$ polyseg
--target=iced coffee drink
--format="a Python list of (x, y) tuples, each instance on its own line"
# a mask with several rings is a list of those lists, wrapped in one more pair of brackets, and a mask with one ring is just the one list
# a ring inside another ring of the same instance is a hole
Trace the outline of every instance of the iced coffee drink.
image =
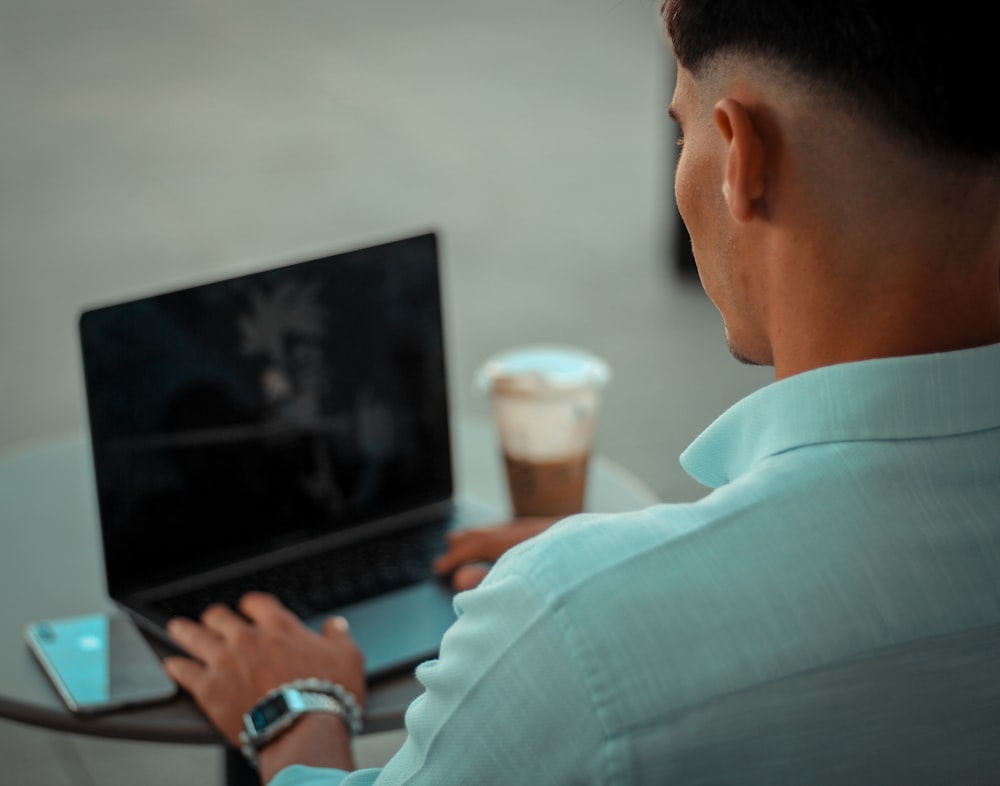
[(490, 394), (495, 425), (504, 461), (513, 514), (517, 516), (561, 516), (583, 511), (585, 504), (588, 466), (593, 444), (600, 390), (610, 377), (607, 365), (597, 357), (577, 349), (553, 346), (532, 346), (507, 351), (492, 358), (481, 369), (478, 378), (479, 387)]

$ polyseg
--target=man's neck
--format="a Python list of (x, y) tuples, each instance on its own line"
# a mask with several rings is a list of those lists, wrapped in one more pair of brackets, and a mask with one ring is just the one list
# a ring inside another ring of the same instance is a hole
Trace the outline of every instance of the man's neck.
[(974, 279), (936, 279), (927, 283), (901, 283), (891, 290), (874, 293), (829, 293), (823, 305), (798, 303), (796, 321), (786, 322), (798, 326), (794, 331), (777, 331), (773, 347), (775, 372), (777, 380), (823, 366), (871, 359), (951, 351), (1000, 343), (1000, 280), (995, 272), (984, 272)]

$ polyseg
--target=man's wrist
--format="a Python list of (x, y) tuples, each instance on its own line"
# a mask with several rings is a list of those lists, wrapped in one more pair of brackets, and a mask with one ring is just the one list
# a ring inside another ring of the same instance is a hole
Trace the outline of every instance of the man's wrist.
[(291, 681), (272, 690), (253, 706), (244, 716), (244, 729), (240, 735), (242, 753), (253, 767), (258, 768), (259, 752), (277, 741), (305, 717), (312, 714), (334, 715), (344, 723), (349, 739), (361, 731), (363, 725), (362, 710), (354, 695), (339, 684), (324, 680), (310, 678)]
[(308, 766), (330, 768), (352, 771), (355, 767), (350, 735), (344, 722), (335, 715), (320, 713), (310, 713), (303, 716), (290, 728), (259, 752), (259, 767), (262, 783), (266, 784), (283, 769), (296, 764)]

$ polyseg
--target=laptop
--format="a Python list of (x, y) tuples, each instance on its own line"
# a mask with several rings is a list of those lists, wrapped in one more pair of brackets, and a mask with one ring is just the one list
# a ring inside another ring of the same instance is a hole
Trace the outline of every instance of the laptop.
[(443, 633), (455, 619), (450, 587), (431, 573), (432, 559), (443, 551), (448, 528), (498, 519), (495, 511), (454, 499), (437, 237), (426, 234), (84, 311), (78, 321), (108, 595), (147, 629), (166, 641), (165, 623), (176, 615), (196, 618), (212, 601), (232, 604), (250, 589), (272, 592), (316, 630), (332, 612), (345, 615), (366, 658), (369, 680), (398, 673), (436, 654)]

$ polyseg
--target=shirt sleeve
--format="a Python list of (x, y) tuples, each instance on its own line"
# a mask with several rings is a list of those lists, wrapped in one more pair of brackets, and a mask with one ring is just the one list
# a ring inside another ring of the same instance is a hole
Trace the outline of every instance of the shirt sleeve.
[(312, 767), (300, 765), (293, 765), (282, 770), (270, 781), (269, 786), (337, 786), (348, 782), (352, 786), (365, 786), (376, 783), (381, 770), (375, 769), (360, 770), (350, 773), (345, 771)]
[(504, 571), (500, 564), (480, 588), (455, 597), (459, 618), (443, 639), (439, 659), (421, 665), (416, 672), (426, 691), (411, 705), (406, 714), (407, 739), (397, 755), (381, 770), (346, 772), (304, 767), (289, 767), (273, 779), (272, 786), (348, 786), (401, 784), (439, 786), (443, 783), (506, 784), (599, 781), (605, 737), (579, 658), (574, 654), (575, 635), (561, 612), (558, 597), (537, 588), (534, 581), (511, 570)]

